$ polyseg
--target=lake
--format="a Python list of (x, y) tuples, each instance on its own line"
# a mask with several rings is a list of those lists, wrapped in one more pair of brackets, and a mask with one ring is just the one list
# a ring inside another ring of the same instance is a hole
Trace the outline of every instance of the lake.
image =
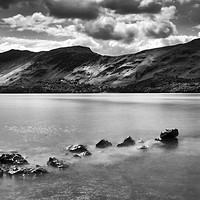
[[(62, 95), (0, 95), (0, 149), (1, 153), (14, 150), (24, 156), (32, 166), (37, 164), (45, 166), (51, 155), (70, 163), (70, 167), (65, 170), (59, 170), (46, 167), (51, 172), (45, 176), (33, 177), (6, 177), (0, 178), (0, 199), (5, 200), (60, 200), (64, 199), (75, 200), (151, 200), (198, 200), (200, 195), (200, 94), (96, 94), (92, 95), (88, 94)], [(165, 128), (179, 128), (178, 144), (172, 145), (164, 145), (154, 141)], [(72, 144), (85, 144), (93, 155), (82, 159), (73, 158), (66, 154), (64, 148)], [(144, 151), (139, 149), (140, 144), (127, 148), (119, 148), (115, 146), (129, 136), (138, 141), (141, 137), (150, 148)], [(95, 144), (104, 138), (112, 142), (113, 146), (107, 149), (96, 149)]]

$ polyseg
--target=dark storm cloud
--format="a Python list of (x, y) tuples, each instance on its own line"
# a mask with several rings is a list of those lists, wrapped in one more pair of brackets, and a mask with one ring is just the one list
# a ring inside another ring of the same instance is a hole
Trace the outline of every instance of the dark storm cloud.
[(50, 15), (54, 16), (58, 18), (73, 18), (86, 19), (90, 20), (95, 19), (99, 16), (99, 5), (95, 2), (97, 1), (87, 0), (45, 0), (46, 4), (50, 12)]
[(11, 3), (12, 4), (16, 3), (19, 1), (13, 0), (1, 0), (0, 3), (0, 7), (4, 9), (8, 9)]
[[(0, 0), (0, 8), (5, 9), (7, 9), (11, 6), (9, 5), (16, 4), (23, 2), (22, 3), (26, 2), (27, 3), (31, 3), (35, 1), (33, 0)], [(38, 0), (34, 0), (36, 1)]]
[(148, 13), (159, 13), (161, 10), (162, 6), (162, 2), (159, 0), (141, 0), (143, 1), (139, 0), (103, 0), (100, 4), (102, 7), (110, 9), (115, 11), (116, 13), (121, 14), (131, 14)]
[(80, 30), (93, 38), (103, 40), (112, 40), (121, 41), (125, 43), (129, 43), (132, 42), (135, 37), (136, 33), (137, 35), (137, 30), (134, 26), (130, 25), (120, 24), (117, 23), (112, 19), (107, 20), (103, 19), (99, 19), (99, 21), (94, 22), (86, 24), (83, 30)]

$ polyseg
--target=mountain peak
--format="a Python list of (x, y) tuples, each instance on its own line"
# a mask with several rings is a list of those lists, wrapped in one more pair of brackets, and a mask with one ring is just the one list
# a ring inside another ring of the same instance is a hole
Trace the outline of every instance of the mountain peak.
[(69, 53), (67, 52), (71, 53), (69, 52), (74, 53), (91, 53), (95, 54), (94, 53), (89, 47), (79, 46), (80, 45), (76, 46), (62, 47), (60, 48), (51, 50), (50, 52), (51, 52), (60, 51), (58, 52), (62, 51), (65, 52)]

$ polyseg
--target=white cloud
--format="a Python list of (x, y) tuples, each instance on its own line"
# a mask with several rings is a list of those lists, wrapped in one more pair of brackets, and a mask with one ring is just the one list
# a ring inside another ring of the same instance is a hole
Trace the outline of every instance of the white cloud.
[[(2, 19), (4, 23), (8, 25), (12, 28), (17, 30), (18, 31), (23, 31), (28, 30), (33, 31), (39, 33), (45, 33), (58, 37), (68, 37), (73, 36), (73, 38), (76, 34), (76, 30), (75, 25), (71, 22), (64, 19), (57, 19), (53, 17), (45, 16), (41, 13), (34, 13), (33, 15), (29, 16), (24, 16), (20, 14), (16, 15), (12, 17)], [(66, 24), (65, 25), (65, 26), (62, 25)]]

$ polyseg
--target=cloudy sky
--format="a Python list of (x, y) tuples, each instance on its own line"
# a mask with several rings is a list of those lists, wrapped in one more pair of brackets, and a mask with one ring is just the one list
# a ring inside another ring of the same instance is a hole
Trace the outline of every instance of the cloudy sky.
[(200, 36), (200, 0), (0, 0), (0, 53), (12, 49), (16, 49), (36, 51), (48, 50), (60, 47), (78, 45), (88, 46), (94, 51), (102, 54), (117, 55), (129, 53), (134, 53), (146, 49), (181, 43), (189, 41)]

